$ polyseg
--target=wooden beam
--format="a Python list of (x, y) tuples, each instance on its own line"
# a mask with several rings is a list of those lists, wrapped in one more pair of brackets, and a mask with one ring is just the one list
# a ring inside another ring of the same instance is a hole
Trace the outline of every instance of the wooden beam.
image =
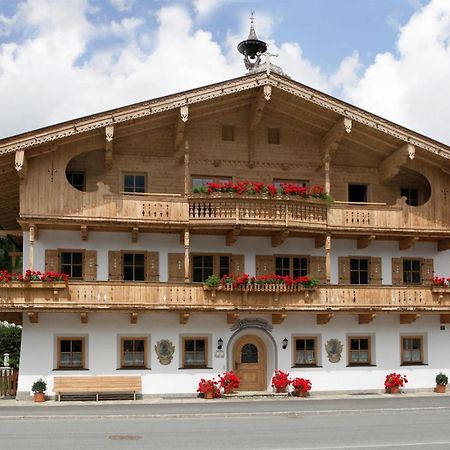
[(344, 137), (345, 133), (349, 134), (352, 129), (352, 120), (344, 117), (336, 122), (333, 126), (325, 135), (322, 139), (320, 143), (320, 149), (322, 157), (322, 163), (318, 170), (323, 166), (327, 159), (329, 162), (333, 157), (338, 148), (340, 143)]
[(328, 313), (321, 313), (316, 315), (316, 321), (317, 325), (322, 325), (326, 324), (332, 319), (333, 315), (334, 314)]
[(84, 241), (88, 241), (88, 226), (86, 225), (81, 225), (81, 240)]
[(32, 323), (34, 324), (39, 322), (39, 317), (38, 312), (28, 312), (28, 316), (30, 323)]
[[(18, 325), (22, 325), (23, 323), (23, 316), (22, 312), (0, 312), (0, 322), (7, 321), (5, 322), (12, 323)], [(0, 361), (1, 361), (1, 357), (0, 356)], [(1, 366), (1, 362), (0, 363)]]
[(415, 155), (415, 146), (406, 143), (396, 150), (383, 160), (381, 162), (378, 168), (379, 177), (380, 183), (385, 183), (391, 181), (399, 172), (401, 167), (405, 165), (408, 161), (414, 159)]
[(287, 316), (287, 314), (283, 313), (275, 313), (273, 314), (272, 315), (272, 324), (282, 324)]
[(130, 324), (137, 324), (138, 318), (138, 313), (136, 312), (132, 312), (130, 315)]
[(80, 322), (83, 324), (87, 324), (88, 322), (88, 313), (86, 312), (81, 312), (80, 315)]
[(3, 236), (10, 236), (23, 237), (23, 231), (21, 230), (0, 230), (0, 237)]
[(358, 322), (360, 325), (367, 324), (371, 323), (374, 319), (376, 316), (376, 314), (359, 314), (358, 317)]
[(272, 237), (272, 247), (276, 247), (281, 245), (286, 239), (289, 236), (290, 232), (288, 229), (285, 229), (278, 232), (274, 235)]
[(439, 253), (441, 251), (449, 250), (450, 248), (450, 239), (445, 239), (438, 242), (438, 249)]
[(450, 314), (440, 314), (440, 324), (450, 324)]
[(190, 316), (190, 313), (186, 312), (180, 312), (179, 316), (180, 324), (187, 324)]
[(368, 247), (372, 241), (376, 239), (376, 236), (374, 235), (368, 235), (366, 236), (362, 236), (357, 239), (357, 248), (359, 249), (363, 249)]
[(420, 314), (400, 314), (400, 324), (410, 324), (416, 321), (420, 316)]
[(105, 127), (105, 135), (106, 139), (105, 148), (105, 166), (108, 171), (112, 168), (113, 143), (114, 129), (114, 125), (109, 125)]
[(133, 227), (131, 233), (131, 240), (133, 243), (137, 243), (138, 242), (139, 232), (139, 228), (137, 227)]
[(417, 240), (418, 242), (419, 238), (415, 236), (411, 237), (408, 237), (403, 239), (399, 241), (399, 250), (406, 250), (413, 247)]
[(226, 244), (227, 246), (231, 246), (235, 244), (237, 240), (239, 235), (241, 234), (241, 230), (238, 228), (234, 228), (228, 232), (226, 236)]
[(239, 313), (227, 313), (227, 324), (233, 325), (237, 320), (239, 320)]
[(325, 235), (316, 236), (315, 239), (315, 248), (321, 248), (325, 246), (327, 235), (323, 234)]
[(19, 150), (15, 152), (15, 168), (19, 177), (20, 184), (26, 185), (25, 184), (27, 183), (28, 173), (28, 167), (27, 158), (24, 150)]
[(175, 127), (175, 135), (174, 146), (176, 152), (181, 148), (183, 143), (185, 139), (185, 135), (186, 123), (188, 120), (189, 112), (188, 105), (180, 106), (179, 113), (177, 116)]

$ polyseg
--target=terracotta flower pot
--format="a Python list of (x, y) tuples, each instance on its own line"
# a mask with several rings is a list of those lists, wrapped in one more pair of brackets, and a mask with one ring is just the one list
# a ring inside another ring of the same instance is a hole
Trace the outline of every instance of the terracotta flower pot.
[(436, 385), (435, 390), (434, 388), (434, 392), (439, 393), (446, 393), (446, 385)]
[(391, 394), (399, 394), (400, 390), (399, 386), (393, 386), (389, 388), (388, 391)]
[(287, 385), (286, 387), (277, 387), (276, 389), (276, 393), (286, 393), (287, 389)]
[(294, 389), (293, 394), (294, 396), (299, 397), (307, 397), (308, 395), (308, 391), (306, 391), (299, 389)]
[(214, 397), (214, 393), (212, 391), (208, 391), (204, 393), (204, 398), (207, 399), (213, 399)]
[(34, 395), (34, 402), (45, 402), (45, 393), (39, 392), (35, 392)]

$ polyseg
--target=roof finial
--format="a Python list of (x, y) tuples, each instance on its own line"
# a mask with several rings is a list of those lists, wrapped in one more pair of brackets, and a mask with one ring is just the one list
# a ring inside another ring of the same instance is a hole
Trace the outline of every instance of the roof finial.
[(255, 12), (253, 11), (251, 11), (250, 22), (250, 30), (248, 38), (248, 40), (258, 40), (254, 27), (254, 16)]

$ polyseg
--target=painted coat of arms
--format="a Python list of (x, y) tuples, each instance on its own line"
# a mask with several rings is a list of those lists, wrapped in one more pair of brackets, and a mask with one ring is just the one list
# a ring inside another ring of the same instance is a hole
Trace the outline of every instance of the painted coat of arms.
[(164, 365), (168, 365), (171, 363), (175, 349), (175, 348), (172, 342), (164, 339), (157, 342), (154, 347), (159, 360), (160, 364)]
[(343, 346), (341, 342), (337, 339), (331, 339), (326, 342), (325, 347), (325, 348), (327, 352), (328, 360), (332, 363), (336, 363), (340, 361), (343, 348)]

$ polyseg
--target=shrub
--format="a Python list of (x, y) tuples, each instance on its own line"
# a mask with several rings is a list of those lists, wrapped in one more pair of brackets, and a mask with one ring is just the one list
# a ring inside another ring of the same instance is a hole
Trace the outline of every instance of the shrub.
[(281, 390), (286, 388), (290, 383), (289, 377), (289, 373), (286, 373), (280, 370), (275, 370), (275, 374), (272, 378), (272, 383), (271, 385), (277, 390)]
[(198, 392), (204, 395), (208, 392), (212, 392), (213, 393), (213, 397), (217, 398), (221, 396), (220, 391), (220, 389), (218, 385), (218, 381), (214, 379), (209, 379), (207, 380), (202, 378), (199, 383), (197, 391)]
[(223, 388), (225, 394), (227, 394), (233, 391), (234, 390), (239, 388), (240, 384), (240, 379), (234, 372), (230, 371), (226, 371), (221, 375), (219, 375), (220, 383), (220, 387)]
[(41, 378), (40, 378), (33, 383), (31, 390), (36, 393), (43, 393), (45, 392), (47, 387), (47, 383)]
[(405, 375), (401, 375), (394, 372), (387, 375), (385, 380), (384, 385), (386, 389), (389, 389), (393, 387), (403, 387), (408, 381)]
[(446, 386), (448, 383), (448, 379), (447, 375), (441, 372), (441, 373), (438, 374), (435, 379), (437, 385), (441, 385)]
[(295, 378), (290, 382), (294, 390), (298, 390), (304, 392), (309, 392), (311, 389), (312, 385), (310, 381), (311, 380), (300, 378)]

